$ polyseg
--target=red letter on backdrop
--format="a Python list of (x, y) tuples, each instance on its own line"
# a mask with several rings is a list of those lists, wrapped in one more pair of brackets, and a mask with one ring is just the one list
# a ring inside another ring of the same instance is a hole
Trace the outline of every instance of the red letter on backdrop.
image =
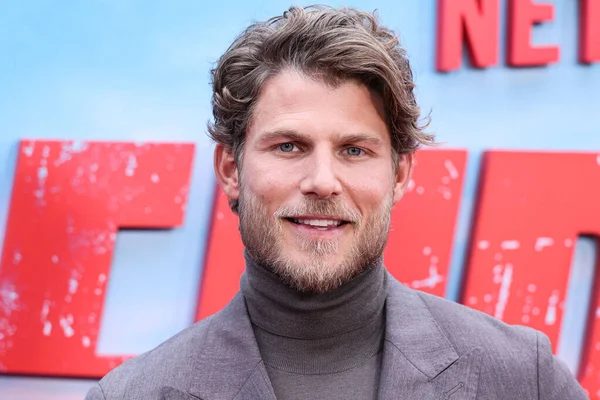
[[(579, 371), (579, 378), (580, 382), (590, 395), (591, 399), (600, 400), (600, 292), (600, 257), (598, 257), (596, 268), (595, 281), (592, 293), (592, 300), (590, 303), (587, 336), (584, 344), (586, 351), (582, 353), (582, 360)], [(597, 249), (600, 249), (600, 239), (597, 240)], [(600, 155), (598, 162), (600, 166)]]
[(589, 63), (600, 62), (600, 0), (581, 0), (580, 13), (580, 22), (581, 26), (580, 41), (580, 60), (584, 63)]
[(463, 43), (466, 39), (470, 51), (471, 61), (474, 66), (481, 68), (497, 65), (498, 61), (499, 33), (499, 23), (500, 17), (498, 0), (440, 0), (438, 8), (438, 24), (437, 67), (438, 71), (449, 71), (461, 68)]
[(466, 276), (463, 303), (510, 323), (527, 325), (545, 332), (556, 346), (561, 323), (574, 245), (580, 234), (600, 235), (600, 173), (600, 156), (596, 154), (576, 153), (538, 153), (493, 151), (484, 155), (481, 183), (469, 263)]
[[(434, 150), (425, 150), (417, 152), (415, 172), (405, 197), (396, 206), (393, 213), (391, 230), (385, 253), (385, 262), (388, 269), (394, 276), (409, 286), (442, 296), (444, 295), (453, 243), (454, 232), (462, 191), (462, 186), (467, 155), (466, 151)], [(226, 197), (221, 190), (217, 190), (210, 237), (208, 244), (198, 307), (197, 319), (201, 319), (217, 312), (227, 304), (239, 289), (239, 279), (244, 269), (243, 246), (238, 229), (238, 218), (230, 211)]]
[(559, 48), (556, 46), (545, 46), (533, 47), (531, 43), (532, 29), (534, 24), (543, 22), (550, 21), (554, 18), (554, 6), (551, 4), (535, 4), (530, 0), (509, 0), (509, 7), (508, 48), (507, 60), (509, 65), (518, 67), (527, 66), (540, 66), (559, 61)]
[(7, 373), (100, 377), (121, 362), (126, 357), (99, 357), (95, 353), (105, 295), (118, 228), (170, 228), (181, 224), (185, 213), (194, 147), (190, 144), (93, 143), (49, 141), (23, 141), (20, 146), (0, 271), (0, 364), (2, 371)]

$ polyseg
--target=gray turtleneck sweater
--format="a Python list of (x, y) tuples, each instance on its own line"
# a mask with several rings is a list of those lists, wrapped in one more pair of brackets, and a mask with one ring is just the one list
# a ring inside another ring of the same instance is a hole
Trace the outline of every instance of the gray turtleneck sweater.
[(246, 257), (247, 267), (241, 281), (241, 289), (245, 299), (257, 342), (276, 396), (278, 400), (303, 399), (377, 399), (385, 324), (384, 307), (386, 295), (384, 266), (379, 263), (339, 289), (323, 294), (301, 294), (282, 283), (277, 276)]

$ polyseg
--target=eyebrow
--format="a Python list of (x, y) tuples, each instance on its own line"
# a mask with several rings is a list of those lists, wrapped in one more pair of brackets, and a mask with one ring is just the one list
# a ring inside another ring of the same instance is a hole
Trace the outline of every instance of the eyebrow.
[[(262, 134), (259, 143), (263, 144), (279, 139), (294, 141), (304, 142), (312, 140), (307, 136), (293, 130), (276, 130), (274, 131), (269, 131)], [(383, 140), (377, 136), (366, 134), (362, 134), (353, 134), (347, 135), (341, 134), (337, 135), (335, 139), (336, 143), (351, 143), (364, 142), (379, 146), (383, 144)]]
[(261, 144), (270, 142), (279, 139), (284, 139), (292, 141), (307, 141), (308, 137), (297, 132), (293, 130), (276, 130), (274, 131), (269, 131), (262, 134), (259, 140)]
[(383, 144), (383, 140), (379, 137), (373, 135), (365, 134), (351, 134), (349, 135), (339, 135), (337, 139), (338, 142), (353, 143), (360, 142), (364, 142), (379, 146)]

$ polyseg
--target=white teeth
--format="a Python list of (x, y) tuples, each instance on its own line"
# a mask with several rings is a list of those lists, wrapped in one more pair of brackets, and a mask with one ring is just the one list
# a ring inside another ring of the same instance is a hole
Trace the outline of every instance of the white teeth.
[(342, 222), (338, 220), (313, 219), (293, 219), (293, 221), (300, 224), (304, 224), (316, 227), (322, 228), (326, 228), (330, 226), (339, 226)]

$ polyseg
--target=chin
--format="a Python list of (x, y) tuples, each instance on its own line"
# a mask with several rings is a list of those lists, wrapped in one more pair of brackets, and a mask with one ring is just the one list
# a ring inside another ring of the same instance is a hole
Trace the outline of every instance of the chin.
[(320, 254), (313, 249), (304, 250), (296, 246), (291, 246), (287, 245), (278, 246), (277, 255), (269, 265), (272, 271), (276, 273), (284, 283), (299, 292), (308, 293), (322, 293), (334, 290), (348, 282), (361, 273), (366, 265), (351, 248), (341, 247), (327, 254)]
[(330, 255), (308, 254), (304, 254), (303, 256), (298, 258), (298, 262), (301, 260), (308, 263), (317, 263), (322, 266), (329, 269), (335, 268), (340, 266), (343, 262), (343, 258), (338, 255)]
[(324, 244), (312, 243), (308, 244), (303, 242), (303, 247), (295, 246), (293, 250), (288, 250), (288, 254), (293, 254), (296, 260), (330, 262), (339, 263), (343, 261), (344, 250), (339, 248), (338, 243), (328, 243)]

